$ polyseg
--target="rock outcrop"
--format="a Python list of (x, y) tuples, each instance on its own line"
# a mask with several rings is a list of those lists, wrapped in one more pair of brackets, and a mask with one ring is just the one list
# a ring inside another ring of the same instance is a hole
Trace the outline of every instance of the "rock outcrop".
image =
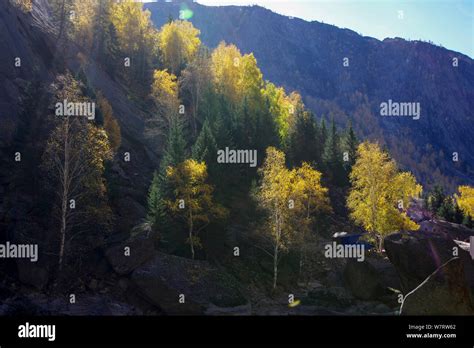
[(406, 295), (403, 302), (400, 310), (400, 314), (405, 315), (474, 315), (474, 308), (469, 289), (464, 279), (464, 272), (462, 262), (460, 258), (453, 258), (441, 266), (424, 280), (420, 285)]
[(115, 272), (122, 275), (128, 274), (144, 263), (152, 258), (154, 254), (154, 243), (152, 239), (144, 233), (134, 236), (119, 244), (106, 249), (105, 254), (109, 263)]
[(355, 260), (348, 260), (343, 274), (345, 285), (352, 293), (357, 298), (363, 300), (373, 300), (382, 298), (388, 296), (392, 293), (390, 289), (400, 289), (400, 283), (396, 271), (394, 267), (387, 258), (379, 257), (375, 255), (368, 257), (362, 262), (358, 262)]
[(465, 281), (470, 285), (474, 283), (474, 277), (472, 271), (472, 260), (467, 252), (460, 247), (453, 240), (448, 233), (441, 231), (437, 231), (429, 232), (421, 230), (410, 232), (402, 232), (391, 235), (385, 238), (384, 245), (387, 255), (391, 262), (395, 267), (400, 279), (403, 293), (407, 293), (415, 288), (440, 266), (455, 256), (459, 256), (463, 264), (463, 276)]
[(34, 287), (39, 290), (43, 289), (47, 285), (49, 280), (50, 274), (47, 268), (41, 266), (31, 262), (28, 260), (19, 259), (17, 261), (18, 279), (23, 283)]
[(188, 259), (162, 253), (158, 253), (152, 260), (135, 270), (132, 274), (131, 279), (137, 290), (144, 298), (160, 308), (167, 314), (204, 314), (208, 308), (212, 304), (218, 307), (235, 307), (248, 304), (239, 285), (233, 277), (204, 261)]

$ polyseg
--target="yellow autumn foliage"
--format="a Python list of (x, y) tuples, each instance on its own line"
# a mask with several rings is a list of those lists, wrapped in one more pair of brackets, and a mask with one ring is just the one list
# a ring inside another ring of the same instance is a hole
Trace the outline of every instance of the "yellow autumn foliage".
[(460, 208), (465, 214), (471, 216), (469, 217), (474, 218), (474, 187), (463, 185), (464, 186), (459, 186), (458, 189), (459, 195), (455, 196), (458, 204)]
[(151, 96), (157, 107), (162, 116), (169, 121), (178, 111), (179, 100), (178, 97), (178, 85), (177, 78), (174, 74), (170, 74), (167, 70), (155, 70), (153, 74), (153, 80), (151, 88)]
[[(238, 104), (242, 102), (245, 95), (249, 98), (249, 103), (255, 103), (262, 94), (263, 81), (262, 74), (257, 64), (255, 57), (251, 54), (242, 55), (239, 49), (234, 45), (228, 45), (222, 41), (212, 53), (211, 58), (211, 69), (215, 86), (217, 91), (227, 97), (233, 103)], [(251, 109), (254, 110), (256, 105), (250, 105)]]
[(378, 144), (366, 142), (359, 145), (357, 152), (358, 157), (350, 175), (351, 187), (347, 201), (347, 205), (351, 212), (352, 219), (367, 230), (373, 241), (377, 242), (377, 249), (381, 251), (384, 236), (403, 229), (408, 230), (417, 230), (419, 226), (407, 217), (404, 211), (409, 205), (412, 198), (419, 196), (422, 188), (411, 173), (398, 171), (395, 161), (391, 159), (387, 153), (381, 150)]
[(110, 18), (116, 30), (117, 36), (121, 50), (133, 57), (147, 49), (153, 51), (157, 50), (157, 40), (158, 34), (153, 25), (150, 18), (150, 11), (143, 9), (143, 3), (132, 0), (122, 0), (119, 2), (115, 2), (111, 9)]
[(161, 29), (158, 36), (158, 42), (165, 66), (174, 74), (178, 74), (187, 62), (188, 64), (193, 58), (197, 52), (201, 42), (199, 38), (200, 31), (193, 26), (191, 22), (179, 20), (176, 20), (164, 25)]
[(282, 144), (286, 144), (288, 138), (290, 126), (294, 120), (294, 116), (299, 108), (304, 108), (301, 96), (297, 92), (293, 92), (288, 96), (285, 92), (284, 88), (280, 87), (276, 87), (273, 83), (267, 82), (264, 89), (262, 91), (264, 97), (268, 99), (270, 112), (275, 119), (278, 127), (278, 133)]
[(207, 183), (207, 167), (205, 162), (198, 162), (192, 159), (188, 159), (174, 167), (170, 166), (166, 169), (166, 174), (168, 181), (173, 189), (174, 200), (166, 200), (166, 204), (174, 214), (185, 222), (188, 228), (188, 239), (187, 241), (190, 245), (193, 260), (195, 256), (195, 248), (200, 246), (200, 240), (197, 234), (208, 225), (213, 218), (222, 218), (226, 216), (227, 212), (223, 207), (213, 201), (213, 187)]
[(260, 207), (267, 211), (267, 222), (262, 232), (265, 239), (270, 240), (271, 252), (266, 252), (273, 257), (274, 265), (274, 272), (273, 289), (277, 283), (279, 254), (288, 250), (293, 243), (302, 247), (305, 237), (309, 233), (311, 218), (311, 214), (318, 210), (323, 211), (329, 211), (330, 207), (326, 189), (321, 184), (321, 173), (312, 168), (309, 164), (305, 163), (300, 167), (290, 170), (285, 167), (285, 154), (272, 146), (266, 149), (266, 158), (263, 165), (259, 171), (262, 177), (261, 185), (257, 197)]

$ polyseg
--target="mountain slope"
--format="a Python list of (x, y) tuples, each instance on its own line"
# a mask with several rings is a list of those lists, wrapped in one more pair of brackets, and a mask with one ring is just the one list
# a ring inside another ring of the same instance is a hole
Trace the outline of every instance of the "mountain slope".
[[(30, 14), (25, 14), (18, 10), (7, 1), (0, 3), (0, 26), (3, 34), (0, 40), (0, 107), (2, 111), (0, 118), (0, 159), (6, 164), (0, 172), (0, 240), (20, 233), (24, 230), (34, 230), (37, 235), (41, 235), (41, 225), (38, 220), (45, 224), (49, 222), (37, 219), (40, 195), (40, 167), (44, 148), (51, 130), (49, 122), (44, 120), (54, 114), (51, 94), (49, 88), (56, 75), (64, 72), (55, 61), (63, 56), (57, 55), (55, 41), (57, 33), (50, 19), (50, 8), (45, 0), (36, 1)], [(84, 56), (79, 47), (71, 43), (70, 54), (63, 60), (66, 67), (76, 76), (82, 68), (91, 88), (102, 92), (112, 105), (114, 114), (121, 126), (122, 142), (120, 154), (111, 166), (111, 179), (117, 192), (114, 207), (117, 217), (118, 231), (128, 233), (132, 225), (145, 214), (145, 198), (151, 176), (158, 163), (159, 155), (143, 139), (144, 121), (146, 113), (139, 104), (129, 101), (126, 88), (112, 78), (92, 59), (85, 64), (79, 59)], [(17, 165), (11, 165), (16, 152), (21, 153), (22, 159)], [(132, 157), (131, 166), (121, 160), (127, 151)], [(21, 58), (21, 67), (14, 67), (15, 57)]]
[[(315, 22), (308, 22), (279, 15), (258, 6), (246, 7), (231, 6), (221, 7), (208, 7), (189, 2), (188, 6), (194, 13), (191, 21), (201, 32), (201, 38), (208, 47), (215, 47), (222, 40), (233, 43), (246, 53), (253, 52), (266, 79), (302, 94), (306, 103), (318, 116), (333, 117), (341, 127), (351, 119), (359, 136), (377, 139), (388, 146), (393, 156), (402, 166), (411, 169), (424, 185), (430, 186), (438, 181), (450, 189), (454, 189), (456, 183), (474, 183), (474, 154), (471, 150), (471, 145), (474, 141), (474, 118), (472, 114), (474, 107), (474, 61), (467, 56), (424, 42), (399, 39), (387, 39), (383, 41), (361, 36), (350, 30)], [(380, 103), (389, 101), (420, 103), (421, 112), (419, 121), (409, 117), (380, 117)], [(163, 25), (171, 17), (178, 18), (182, 4), (162, 2), (146, 4), (157, 27)], [(349, 58), (349, 67), (342, 66), (344, 57)], [(458, 67), (453, 67), (453, 58), (458, 58)], [(453, 161), (453, 152), (458, 154), (459, 161)]]

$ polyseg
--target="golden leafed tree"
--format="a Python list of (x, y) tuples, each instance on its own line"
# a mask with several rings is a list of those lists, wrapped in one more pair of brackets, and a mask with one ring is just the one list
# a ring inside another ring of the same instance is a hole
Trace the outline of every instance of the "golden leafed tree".
[(211, 68), (213, 79), (217, 92), (223, 94), (231, 101), (237, 104), (241, 102), (245, 96), (250, 104), (251, 111), (257, 109), (255, 104), (262, 103), (262, 97), (263, 79), (262, 74), (257, 64), (255, 57), (251, 54), (242, 55), (238, 48), (234, 45), (228, 45), (222, 41), (212, 53), (211, 58)]
[[(85, 117), (77, 116), (60, 116), (55, 119), (55, 125), (49, 137), (43, 157), (43, 167), (49, 178), (48, 183), (58, 195), (53, 212), (58, 221), (59, 243), (59, 270), (63, 267), (65, 254), (72, 240), (80, 234), (91, 232), (89, 228), (93, 226), (92, 230), (102, 230), (107, 228), (111, 212), (107, 202), (106, 191), (103, 176), (105, 169), (105, 162), (111, 158), (111, 153), (108, 138), (104, 130), (89, 123)], [(88, 101), (81, 93), (80, 84), (68, 73), (63, 76), (59, 76), (53, 85), (56, 90), (56, 101), (60, 102), (65, 99), (76, 102)]]
[(72, 32), (77, 42), (89, 51), (92, 47), (94, 35), (94, 22), (95, 16), (99, 8), (99, 0), (77, 0), (73, 2), (71, 16)]
[(180, 84), (181, 90), (186, 97), (187, 95), (191, 106), (192, 115), (191, 123), (193, 132), (196, 137), (198, 128), (197, 119), (201, 102), (205, 93), (210, 87), (211, 83), (210, 60), (209, 54), (205, 49), (201, 49), (196, 55), (194, 59), (190, 62), (182, 72), (180, 78)]
[(459, 195), (455, 195), (457, 203), (462, 211), (467, 215), (468, 215), (472, 218), (474, 218), (474, 187), (463, 185), (464, 186), (459, 186), (458, 189)]
[(31, 12), (33, 5), (33, 0), (10, 0), (12, 4), (19, 8), (23, 11), (29, 13), (27, 12)]
[(103, 122), (104, 129), (108, 137), (112, 151), (116, 152), (120, 146), (121, 142), (121, 134), (120, 127), (116, 119), (113, 114), (113, 110), (110, 104), (100, 91), (97, 94), (97, 100), (98, 106), (102, 113), (104, 119)]
[(297, 193), (295, 189), (296, 177), (296, 171), (291, 171), (286, 168), (285, 163), (285, 154), (273, 147), (268, 147), (266, 153), (266, 158), (262, 167), (259, 169), (262, 179), (261, 185), (257, 195), (258, 202), (260, 207), (267, 211), (267, 218), (265, 226), (261, 230), (261, 236), (270, 247), (270, 250), (263, 248), (266, 253), (273, 258), (273, 288), (276, 289), (278, 274), (278, 265), (283, 252), (287, 251), (292, 243), (296, 238), (297, 231), (291, 219), (295, 212), (291, 207), (291, 200), (295, 200)]
[(188, 159), (174, 167), (170, 166), (167, 168), (166, 175), (167, 179), (173, 190), (174, 199), (166, 201), (166, 204), (177, 218), (181, 218), (186, 224), (188, 228), (188, 237), (187, 241), (190, 246), (191, 253), (193, 260), (195, 257), (195, 248), (202, 247), (200, 239), (198, 235), (202, 230), (206, 228), (213, 219), (219, 219), (227, 216), (227, 211), (213, 200), (213, 187), (207, 183), (207, 168), (204, 162), (200, 163), (192, 159)]
[(312, 225), (317, 221), (316, 217), (318, 213), (324, 212), (328, 213), (332, 211), (328, 194), (328, 189), (322, 186), (321, 180), (322, 174), (318, 171), (312, 168), (310, 164), (303, 162), (301, 167), (293, 169), (295, 177), (294, 188), (294, 205), (293, 209), (295, 210), (294, 218), (296, 226), (298, 226), (298, 232), (296, 235), (297, 242), (300, 254), (300, 276), (302, 272), (308, 250), (308, 242), (311, 236)]
[(395, 163), (386, 152), (381, 150), (378, 144), (365, 142), (359, 145), (357, 152), (357, 159), (350, 175), (351, 187), (347, 201), (348, 206), (351, 212), (351, 217), (356, 223), (361, 225), (368, 231), (371, 241), (376, 243), (377, 249), (381, 253), (384, 236), (403, 229), (415, 230), (419, 228), (417, 224), (408, 218), (404, 211), (409, 205), (412, 198), (419, 196), (422, 190), (422, 186), (417, 184), (414, 176), (408, 172), (399, 172)]
[(151, 96), (156, 106), (160, 120), (166, 120), (168, 127), (170, 124), (172, 118), (178, 114), (179, 99), (178, 98), (178, 85), (176, 76), (170, 73), (166, 70), (155, 70), (153, 76), (153, 82), (151, 88)]
[(226, 96), (232, 101), (236, 103), (242, 99), (242, 89), (240, 88), (241, 74), (241, 64), (242, 56), (238, 48), (234, 45), (226, 45), (225, 42), (221, 42), (217, 48), (212, 52), (211, 59), (211, 66), (214, 83), (218, 92)]
[(143, 11), (143, 3), (132, 0), (122, 0), (113, 4), (110, 13), (110, 19), (115, 28), (120, 48), (125, 55), (130, 58), (132, 69), (138, 78), (144, 78), (153, 58), (158, 53), (158, 33), (154, 27), (150, 18), (150, 12), (147, 10)]
[(287, 95), (282, 87), (276, 87), (273, 83), (267, 82), (263, 91), (264, 97), (268, 100), (270, 111), (275, 118), (281, 143), (286, 145), (287, 143), (290, 127), (293, 117), (296, 113), (297, 108), (302, 106), (301, 98), (298, 94), (294, 92), (291, 97)]
[(184, 66), (193, 59), (199, 48), (201, 43), (199, 37), (200, 31), (193, 26), (191, 22), (179, 20), (176, 20), (164, 25), (161, 29), (158, 36), (159, 46), (165, 66), (174, 74), (179, 75)]

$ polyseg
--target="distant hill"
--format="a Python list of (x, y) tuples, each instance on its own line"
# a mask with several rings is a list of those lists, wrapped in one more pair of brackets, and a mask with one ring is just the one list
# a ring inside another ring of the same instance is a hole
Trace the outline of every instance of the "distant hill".
[[(212, 49), (222, 40), (233, 43), (246, 53), (254, 52), (265, 78), (290, 90), (297, 90), (303, 95), (305, 102), (319, 118), (323, 115), (328, 119), (333, 116), (338, 124), (343, 126), (351, 119), (359, 136), (377, 139), (389, 148), (392, 155), (402, 166), (411, 169), (426, 187), (438, 182), (451, 190), (459, 183), (474, 183), (474, 152), (471, 147), (474, 142), (474, 61), (467, 56), (426, 42), (404, 40), (399, 38), (380, 40), (362, 36), (353, 31), (314, 21), (310, 22), (277, 14), (258, 6), (246, 7), (235, 6), (209, 7), (190, 2), (186, 5), (195, 13), (190, 20), (201, 30), (201, 40)], [(421, 112), (419, 120), (408, 117), (380, 117), (380, 103), (391, 101), (420, 103)], [(170, 17), (177, 19), (182, 5), (175, 3), (146, 3), (157, 28), (167, 22)], [(349, 67), (343, 67), (344, 57), (349, 59)], [(453, 161), (453, 152), (458, 153), (458, 162)], [(458, 67), (453, 66), (453, 58), (458, 58)]]

